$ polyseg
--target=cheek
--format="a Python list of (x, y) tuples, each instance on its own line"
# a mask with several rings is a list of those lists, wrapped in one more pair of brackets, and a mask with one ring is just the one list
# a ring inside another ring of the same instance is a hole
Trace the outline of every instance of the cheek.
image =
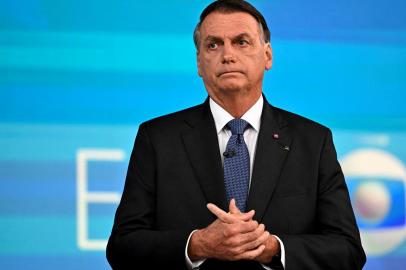
[(266, 62), (266, 60), (263, 54), (257, 54), (252, 60), (252, 64), (251, 68), (255, 70), (257, 74), (265, 70)]
[(202, 59), (202, 61), (200, 65), (200, 69), (206, 74), (208, 75), (209, 74), (215, 73), (216, 67), (216, 63), (213, 59), (209, 58), (211, 59)]
[(251, 66), (251, 67), (254, 66), (263, 65), (261, 64), (265, 63), (265, 55), (262, 51), (254, 50), (248, 50), (241, 54), (241, 58), (242, 62), (247, 64)]

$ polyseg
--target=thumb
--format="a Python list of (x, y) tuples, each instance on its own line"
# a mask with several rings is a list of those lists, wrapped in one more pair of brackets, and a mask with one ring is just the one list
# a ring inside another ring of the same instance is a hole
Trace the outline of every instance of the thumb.
[(244, 213), (240, 211), (236, 204), (236, 202), (234, 198), (230, 200), (229, 207), (229, 212), (232, 214), (237, 216), (239, 220), (244, 221), (248, 221), (252, 219), (255, 214), (255, 210), (252, 210), (248, 212)]
[(245, 213), (241, 213), (241, 214), (239, 218), (240, 220), (244, 221), (248, 221), (252, 219), (253, 219), (253, 218), (255, 214), (255, 210), (250, 210), (250, 211)]

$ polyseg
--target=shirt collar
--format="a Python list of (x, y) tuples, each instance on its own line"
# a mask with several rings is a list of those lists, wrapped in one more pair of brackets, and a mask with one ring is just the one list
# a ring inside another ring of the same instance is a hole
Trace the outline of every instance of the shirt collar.
[[(235, 118), (230, 114), (223, 108), (214, 101), (213, 99), (209, 98), (210, 109), (212, 113), (215, 123), (217, 134), (221, 132), (227, 123)], [(258, 133), (260, 128), (260, 121), (262, 113), (263, 105), (263, 99), (262, 94), (256, 103), (240, 118), (248, 122), (252, 126), (250, 127), (254, 128)]]

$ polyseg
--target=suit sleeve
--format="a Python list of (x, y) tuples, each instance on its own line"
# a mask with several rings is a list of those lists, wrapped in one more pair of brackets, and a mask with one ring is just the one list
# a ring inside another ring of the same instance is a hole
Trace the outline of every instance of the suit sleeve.
[(113, 269), (138, 269), (142, 264), (149, 267), (157, 267), (161, 265), (170, 265), (178, 269), (185, 269), (184, 249), (190, 231), (173, 230), (169, 231), (161, 230), (155, 226), (156, 178), (156, 154), (148, 134), (147, 129), (143, 123), (139, 129), (131, 156), (127, 173), (123, 194), (117, 210), (111, 235), (109, 239), (106, 252), (108, 260)]
[(366, 260), (364, 252), (361, 245), (360, 238), (343, 173), (337, 159), (335, 148), (333, 143), (331, 131), (327, 130), (320, 156), (319, 165), (316, 226), (314, 234), (279, 235), (285, 246), (286, 262), (285, 269), (310, 269), (314, 270), (321, 269), (362, 269)]

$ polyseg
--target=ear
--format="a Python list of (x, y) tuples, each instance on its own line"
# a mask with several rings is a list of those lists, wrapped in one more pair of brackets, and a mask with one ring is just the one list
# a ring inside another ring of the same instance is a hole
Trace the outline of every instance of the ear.
[(196, 54), (197, 65), (198, 73), (199, 77), (202, 77), (201, 69), (200, 56), (199, 51), (197, 51)]
[(265, 54), (266, 61), (265, 62), (265, 68), (266, 70), (270, 70), (272, 67), (272, 49), (270, 43), (266, 43)]

